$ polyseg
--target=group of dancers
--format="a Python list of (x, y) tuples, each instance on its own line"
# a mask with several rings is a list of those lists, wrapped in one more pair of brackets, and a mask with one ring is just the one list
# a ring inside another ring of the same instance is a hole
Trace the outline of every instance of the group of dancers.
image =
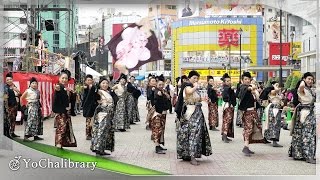
[[(208, 113), (209, 130), (202, 109), (202, 98), (200, 94), (198, 82), (200, 75), (197, 71), (192, 71), (187, 75), (176, 79), (177, 85), (175, 90), (177, 102), (172, 103), (172, 97), (163, 75), (155, 77), (149, 74), (147, 90), (147, 108), (148, 112), (146, 120), (147, 128), (151, 130), (151, 137), (155, 146), (155, 152), (159, 154), (165, 154), (167, 149), (165, 147), (165, 131), (167, 112), (175, 104), (177, 140), (177, 158), (189, 161), (193, 165), (200, 165), (196, 158), (201, 158), (202, 155), (209, 156), (213, 153), (208, 130), (217, 131), (219, 125), (218, 100), (219, 88), (214, 86), (214, 80), (212, 76), (208, 76)], [(243, 128), (243, 134), (244, 146), (242, 150), (245, 156), (251, 156), (255, 153), (249, 148), (249, 144), (256, 143), (266, 143), (273, 140), (273, 147), (282, 147), (278, 142), (280, 138), (281, 126), (281, 113), (287, 108), (283, 103), (283, 98), (280, 94), (281, 90), (278, 82), (271, 82), (272, 86), (266, 88), (262, 91), (258, 91), (258, 87), (249, 72), (244, 72), (241, 77), (241, 84), (237, 87), (231, 86), (231, 77), (225, 73), (221, 79), (223, 83), (221, 90), (223, 101), (223, 119), (221, 127), (221, 134), (223, 143), (230, 143), (234, 137), (234, 117), (236, 105), (238, 107), (237, 116), (238, 122)], [(130, 125), (140, 121), (138, 106), (138, 99), (141, 93), (134, 84), (135, 79), (122, 74), (115, 85), (108, 77), (101, 77), (99, 83), (95, 85), (91, 75), (86, 76), (84, 88), (83, 109), (83, 115), (86, 119), (86, 139), (91, 141), (90, 149), (98, 155), (110, 155), (104, 150), (114, 151), (114, 131), (122, 132), (130, 129)], [(314, 113), (315, 93), (312, 88), (314, 81), (313, 75), (309, 72), (304, 74), (295, 89), (294, 99), (299, 102), (295, 107), (291, 131), (292, 139), (289, 151), (289, 156), (297, 160), (304, 160), (309, 163), (316, 163), (315, 155), (316, 149), (316, 121)], [(36, 140), (43, 140), (38, 136), (43, 135), (43, 124), (41, 112), (40, 94), (37, 87), (37, 79), (31, 78), (29, 87), (17, 101), (20, 93), (12, 81), (12, 73), (6, 75), (5, 94), (5, 135), (12, 137), (18, 137), (14, 132), (15, 119), (18, 105), (26, 100), (28, 117), (25, 126), (24, 140), (28, 141), (32, 137)], [(53, 111), (56, 115), (55, 120), (56, 127), (55, 146), (59, 148), (66, 147), (77, 147), (77, 142), (73, 132), (70, 111), (70, 90), (67, 86), (72, 74), (67, 70), (63, 70), (59, 76), (59, 83), (55, 85)], [(265, 124), (262, 123), (262, 115), (265, 111)]]

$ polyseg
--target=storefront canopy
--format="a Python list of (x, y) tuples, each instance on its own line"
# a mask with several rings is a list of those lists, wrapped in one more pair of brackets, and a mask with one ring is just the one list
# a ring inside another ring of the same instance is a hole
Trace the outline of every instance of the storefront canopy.
[(145, 76), (139, 76), (135, 77), (135, 79), (140, 81), (145, 79)]
[(87, 75), (89, 74), (93, 76), (93, 78), (99, 78), (100, 76), (104, 76), (103, 75), (91, 68), (83, 64), (81, 64), (80, 67), (82, 72), (83, 72)]

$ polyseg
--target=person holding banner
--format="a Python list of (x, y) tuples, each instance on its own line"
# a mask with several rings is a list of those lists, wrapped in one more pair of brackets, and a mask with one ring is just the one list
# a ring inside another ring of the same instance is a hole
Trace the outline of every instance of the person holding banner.
[(70, 71), (66, 70), (62, 70), (59, 76), (59, 82), (55, 87), (54, 95), (53, 108), (53, 112), (56, 113), (56, 119), (55, 119), (57, 127), (56, 129), (55, 140), (55, 146), (62, 149), (64, 147), (77, 147), (77, 143), (73, 131), (71, 117), (69, 113), (70, 113), (70, 90), (66, 87), (69, 81), (70, 81), (71, 75)]
[[(42, 140), (44, 139), (37, 136), (39, 135), (43, 135), (43, 122), (41, 109), (40, 96), (40, 92), (38, 89), (38, 83), (36, 79), (37, 78), (32, 77), (30, 81), (30, 85), (28, 89), (24, 92), (20, 98), (20, 102), (22, 103), (24, 99), (27, 100), (27, 113), (28, 111), (27, 121), (25, 125), (25, 130), (24, 141), (30, 141), (27, 139), (34, 136), (34, 140)], [(23, 106), (23, 104), (20, 105)]]
[(10, 138), (21, 137), (14, 133), (15, 129), (16, 118), (18, 109), (18, 102), (17, 97), (19, 97), (20, 93), (19, 89), (14, 85), (13, 80), (13, 75), (10, 71), (6, 76), (6, 83), (4, 87), (4, 103), (6, 106), (7, 121), (7, 125), (9, 125), (9, 134), (8, 134)]

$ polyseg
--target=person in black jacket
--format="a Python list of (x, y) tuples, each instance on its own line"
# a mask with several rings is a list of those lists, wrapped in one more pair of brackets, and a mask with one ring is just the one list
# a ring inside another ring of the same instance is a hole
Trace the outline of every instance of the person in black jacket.
[(154, 94), (156, 83), (156, 78), (154, 76), (150, 76), (147, 88), (147, 108), (148, 112), (146, 118), (146, 128), (147, 130), (151, 129), (151, 124), (150, 122), (153, 115), (155, 111), (154, 104)]
[(87, 75), (85, 79), (84, 93), (83, 97), (83, 117), (87, 118), (86, 119), (86, 138), (87, 140), (91, 140), (92, 136), (92, 119), (94, 115), (94, 112), (97, 106), (96, 96), (95, 95), (97, 91), (97, 89), (95, 85), (94, 84), (92, 75)]
[(236, 105), (236, 96), (234, 90), (236, 88), (232, 87), (231, 86), (231, 79), (230, 77), (226, 72), (221, 79), (223, 82), (223, 90), (222, 95), (224, 103), (223, 108), (223, 120), (221, 133), (222, 137), (222, 140), (226, 143), (230, 143), (228, 142), (232, 140), (227, 138), (229, 137), (234, 138), (234, 130), (233, 126), (234, 112), (234, 108)]
[(162, 75), (158, 77), (157, 86), (154, 92), (154, 98), (155, 112), (152, 117), (151, 124), (152, 130), (152, 134), (155, 145), (155, 150), (157, 154), (165, 154), (166, 149), (160, 146), (160, 144), (164, 145), (164, 135), (166, 119), (167, 110), (169, 110), (170, 106), (170, 97), (168, 93), (163, 89), (164, 87), (164, 79), (163, 75)]
[(208, 118), (210, 130), (214, 131), (218, 131), (219, 130), (215, 128), (219, 126), (218, 103), (217, 89), (214, 86), (214, 81), (213, 76), (207, 76), (208, 85), (207, 89), (208, 101)]
[(139, 122), (140, 120), (138, 108), (138, 105), (135, 97), (139, 98), (135, 95), (137, 95), (137, 91), (138, 91), (134, 85), (135, 78), (136, 77), (132, 76), (129, 78), (129, 82), (127, 84), (127, 89), (128, 95), (126, 99), (127, 111), (128, 117), (127, 115), (129, 123), (131, 124), (135, 124), (135, 122)]
[(76, 147), (77, 143), (73, 132), (71, 118), (69, 114), (70, 108), (70, 89), (66, 87), (71, 77), (71, 75), (70, 71), (66, 70), (62, 70), (62, 71), (59, 78), (59, 82), (55, 87), (53, 106), (53, 112), (57, 114), (55, 121), (57, 126), (56, 130), (55, 139), (55, 146), (59, 148), (66, 147)]

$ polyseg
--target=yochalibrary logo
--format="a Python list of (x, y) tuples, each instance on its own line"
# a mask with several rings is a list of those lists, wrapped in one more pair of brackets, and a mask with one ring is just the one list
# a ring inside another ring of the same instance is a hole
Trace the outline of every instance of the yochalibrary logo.
[(22, 156), (17, 156), (9, 162), (9, 167), (12, 171), (16, 171), (20, 169), (20, 164), (21, 166), (20, 160)]

